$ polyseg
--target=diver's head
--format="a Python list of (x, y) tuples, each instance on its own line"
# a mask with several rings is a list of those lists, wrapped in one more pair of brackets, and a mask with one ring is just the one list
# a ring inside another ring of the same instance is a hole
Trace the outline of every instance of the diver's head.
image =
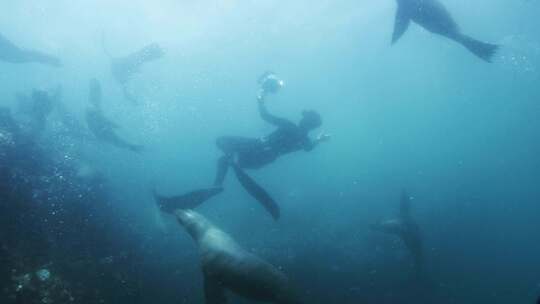
[(302, 118), (299, 123), (299, 127), (307, 131), (310, 131), (315, 129), (321, 126), (322, 124), (322, 119), (319, 113), (315, 111), (311, 110), (304, 110), (302, 113)]

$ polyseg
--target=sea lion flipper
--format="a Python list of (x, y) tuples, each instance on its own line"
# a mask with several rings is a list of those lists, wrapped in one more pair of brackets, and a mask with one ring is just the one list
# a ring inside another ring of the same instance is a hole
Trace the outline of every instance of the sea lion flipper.
[(499, 46), (495, 44), (487, 43), (474, 39), (465, 35), (461, 35), (456, 38), (456, 41), (460, 43), (472, 53), (488, 63), (492, 62), (493, 57), (498, 52)]
[(238, 180), (248, 193), (255, 198), (258, 202), (262, 204), (265, 209), (271, 214), (274, 220), (278, 220), (280, 216), (280, 209), (278, 204), (274, 200), (268, 193), (268, 192), (259, 185), (241, 169), (236, 165), (232, 165)]
[(407, 8), (402, 5), (398, 3), (398, 8), (396, 14), (395, 20), (394, 29), (392, 40), (392, 44), (396, 43), (403, 35), (405, 33), (409, 26), (411, 19)]
[(204, 274), (204, 286), (205, 300), (206, 298), (205, 304), (227, 304), (227, 299), (225, 294), (225, 290), (217, 280), (213, 278), (206, 274)]

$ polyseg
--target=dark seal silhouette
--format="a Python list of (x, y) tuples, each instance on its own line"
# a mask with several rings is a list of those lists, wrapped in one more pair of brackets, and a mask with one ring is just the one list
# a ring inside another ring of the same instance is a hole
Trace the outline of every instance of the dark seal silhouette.
[(403, 191), (401, 195), (399, 214), (396, 218), (382, 221), (371, 226), (372, 230), (394, 235), (400, 238), (411, 254), (413, 261), (417, 277), (421, 278), (424, 274), (424, 257), (423, 240), (420, 229), (418, 225), (411, 215), (411, 199), (407, 192)]
[(483, 42), (472, 38), (462, 33), (459, 27), (449, 12), (442, 3), (437, 0), (397, 0), (398, 7), (395, 20), (395, 24), (392, 43), (397, 42), (406, 31), (412, 21), (421, 26), (430, 32), (440, 35), (457, 42), (462, 45), (475, 55), (487, 62), (491, 62), (494, 55), (499, 48), (497, 45)]
[(60, 59), (54, 56), (38, 51), (29, 49), (25, 49), (17, 46), (1, 34), (0, 35), (0, 61), (19, 64), (22, 63), (38, 63), (55, 67), (60, 67), (61, 63)]

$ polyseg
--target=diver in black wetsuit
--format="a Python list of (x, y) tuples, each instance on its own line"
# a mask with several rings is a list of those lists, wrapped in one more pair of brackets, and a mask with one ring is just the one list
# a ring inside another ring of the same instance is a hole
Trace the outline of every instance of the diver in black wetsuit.
[(289, 120), (271, 115), (266, 109), (265, 98), (258, 98), (258, 104), (259, 112), (263, 120), (277, 127), (277, 130), (265, 137), (259, 139), (251, 138), (228, 136), (218, 138), (216, 142), (217, 146), (225, 154), (218, 160), (218, 168), (214, 184), (217, 187), (221, 187), (227, 172), (228, 167), (232, 163), (242, 169), (258, 169), (266, 165), (271, 163), (281, 156), (290, 153), (300, 151), (311, 151), (320, 143), (329, 139), (329, 135), (321, 134), (315, 139), (309, 138), (309, 132), (321, 126), (322, 120), (319, 114), (315, 111), (307, 110), (302, 112), (302, 118), (298, 124), (296, 124)]
[(0, 61), (3, 61), (13, 63), (25, 63), (34, 62), (52, 66), (57, 67), (61, 66), (61, 62), (59, 58), (38, 51), (26, 49), (23, 49), (15, 45), (10, 41), (2, 35), (0, 33)]
[(159, 195), (156, 191), (153, 191), (154, 198), (162, 211), (171, 212), (177, 209), (189, 209), (194, 208), (221, 192), (223, 183), (229, 168), (232, 167), (240, 183), (248, 193), (252, 195), (276, 220), (280, 218), (280, 210), (278, 205), (267, 192), (245, 173), (242, 169), (258, 169), (274, 161), (281, 156), (298, 151), (311, 151), (320, 143), (328, 140), (330, 136), (323, 133), (313, 140), (309, 136), (310, 132), (321, 126), (322, 120), (319, 114), (314, 111), (307, 110), (302, 113), (303, 117), (297, 125), (289, 120), (271, 115), (266, 109), (265, 100), (268, 95), (277, 93), (283, 85), (283, 81), (279, 80), (273, 73), (267, 71), (259, 80), (261, 88), (258, 98), (259, 112), (263, 120), (277, 127), (275, 131), (262, 139), (231, 136), (219, 137), (216, 142), (218, 147), (224, 154), (218, 161), (217, 171), (213, 188), (202, 189), (179, 196), (167, 197)]

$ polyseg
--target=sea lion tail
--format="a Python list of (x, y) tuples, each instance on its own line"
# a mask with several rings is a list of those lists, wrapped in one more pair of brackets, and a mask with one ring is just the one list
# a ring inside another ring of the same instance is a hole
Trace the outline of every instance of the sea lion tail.
[(477, 56), (487, 62), (492, 62), (493, 57), (499, 49), (498, 45), (487, 43), (477, 40), (467, 36), (463, 35), (458, 38), (459, 42), (470, 51)]

